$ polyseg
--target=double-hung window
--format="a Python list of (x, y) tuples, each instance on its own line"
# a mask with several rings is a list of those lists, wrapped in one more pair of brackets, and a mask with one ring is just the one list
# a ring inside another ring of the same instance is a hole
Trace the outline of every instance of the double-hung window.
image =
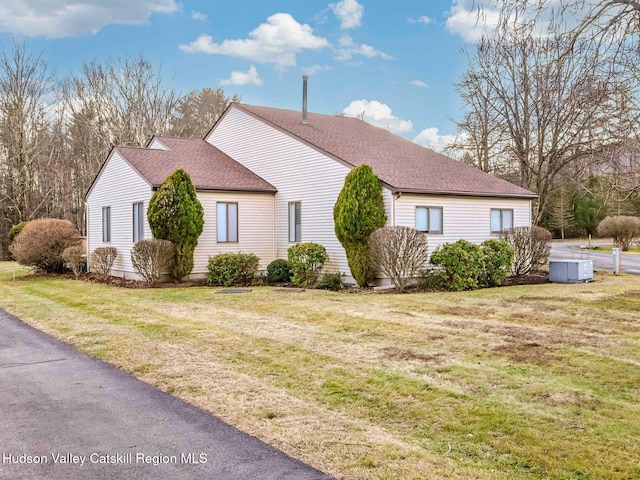
[(137, 202), (133, 204), (133, 242), (136, 243), (144, 239), (144, 202)]
[(221, 243), (234, 242), (238, 242), (238, 203), (222, 202), (217, 202), (217, 242)]
[(415, 228), (421, 232), (433, 234), (443, 234), (443, 211), (442, 207), (437, 207), (417, 206), (415, 212)]
[(500, 233), (508, 229), (513, 228), (513, 209), (491, 209), (490, 225), (491, 229), (491, 233)]
[(289, 242), (301, 242), (301, 202), (291, 202), (288, 204), (289, 208)]
[(111, 206), (102, 207), (102, 242), (106, 243), (111, 242)]

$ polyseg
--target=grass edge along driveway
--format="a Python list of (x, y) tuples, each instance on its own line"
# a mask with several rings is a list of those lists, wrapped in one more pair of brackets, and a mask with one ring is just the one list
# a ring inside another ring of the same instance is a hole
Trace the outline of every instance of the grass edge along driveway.
[[(0, 263), (0, 305), (29, 323), (215, 415), (325, 472), (344, 479), (506, 478), (639, 478), (640, 470), (640, 410), (640, 278), (597, 274), (595, 283), (582, 285), (542, 285), (479, 290), (474, 292), (403, 295), (354, 295), (311, 290), (298, 294), (276, 294), (269, 288), (257, 288), (247, 295), (215, 295), (212, 288), (123, 289), (62, 278), (32, 278), (13, 263)], [(19, 280), (11, 281), (15, 269)]]

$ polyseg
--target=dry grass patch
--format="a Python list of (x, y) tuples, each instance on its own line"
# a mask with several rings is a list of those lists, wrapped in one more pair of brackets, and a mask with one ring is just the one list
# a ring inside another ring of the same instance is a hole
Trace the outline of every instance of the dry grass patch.
[[(212, 288), (125, 289), (58, 278), (32, 278), (10, 282), (15, 264), (0, 264), (0, 304), (33, 325), (206, 410), (326, 472), (345, 479), (375, 479), (474, 478), (481, 479), (612, 478), (640, 478), (640, 460), (629, 452), (640, 448), (640, 368), (640, 311), (637, 307), (640, 277), (598, 275), (594, 284), (520, 286), (469, 292), (404, 295), (352, 295), (310, 290), (294, 295), (274, 294), (270, 288), (256, 288), (248, 294), (215, 295)], [(12, 306), (15, 286), (17, 309)]]

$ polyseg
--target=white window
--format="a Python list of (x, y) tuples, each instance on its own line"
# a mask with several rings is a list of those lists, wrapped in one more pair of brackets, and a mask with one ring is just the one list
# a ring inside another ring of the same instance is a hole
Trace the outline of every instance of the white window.
[(289, 242), (301, 242), (301, 202), (289, 202)]
[(111, 241), (111, 207), (102, 207), (102, 241), (106, 243)]
[(443, 211), (442, 207), (429, 207), (417, 206), (415, 212), (415, 228), (422, 232), (434, 234), (443, 234)]
[(513, 228), (513, 209), (491, 209), (491, 233), (500, 233), (505, 230)]
[(143, 202), (137, 202), (133, 204), (133, 242), (136, 243), (144, 239), (144, 206)]
[(217, 202), (217, 242), (221, 243), (232, 242), (238, 242), (238, 203), (221, 202)]

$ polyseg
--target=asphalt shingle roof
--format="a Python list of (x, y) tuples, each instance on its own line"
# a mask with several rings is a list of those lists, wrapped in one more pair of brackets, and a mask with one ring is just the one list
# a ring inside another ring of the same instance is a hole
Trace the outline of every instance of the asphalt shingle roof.
[(169, 150), (146, 148), (115, 146), (115, 150), (124, 158), (155, 188), (159, 187), (166, 178), (178, 168), (183, 168), (190, 176), (197, 190), (247, 191), (256, 192), (277, 192), (275, 187), (212, 145), (202, 139), (155, 136), (156, 139), (166, 146)]
[(350, 166), (355, 166), (365, 163), (371, 166), (382, 182), (396, 191), (407, 193), (424, 193), (531, 198), (537, 197), (535, 193), (484, 172), (470, 165), (462, 163), (355, 118), (308, 113), (308, 123), (303, 125), (300, 111), (287, 110), (241, 104), (232, 105), (250, 114)]

